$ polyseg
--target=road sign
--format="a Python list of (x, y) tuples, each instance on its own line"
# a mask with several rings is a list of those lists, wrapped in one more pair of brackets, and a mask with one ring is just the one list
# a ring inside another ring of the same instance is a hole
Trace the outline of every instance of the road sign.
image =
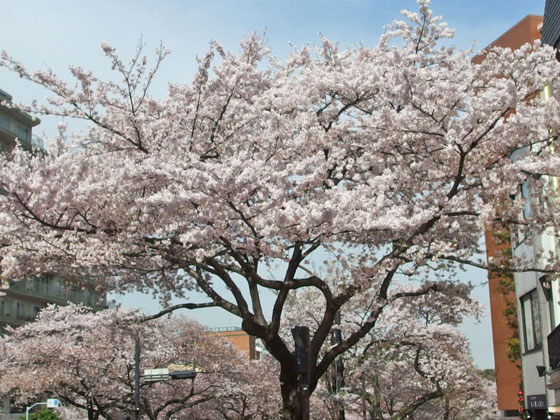
[(177, 370), (175, 371), (171, 371), (170, 373), (171, 379), (194, 379), (198, 373), (194, 370)]
[(47, 399), (47, 408), (58, 408), (60, 405), (59, 400), (55, 398), (50, 398), (52, 399)]
[(169, 370), (170, 369), (164, 368), (162, 369), (146, 369), (144, 372), (144, 379), (146, 382), (150, 382), (163, 381), (170, 379)]

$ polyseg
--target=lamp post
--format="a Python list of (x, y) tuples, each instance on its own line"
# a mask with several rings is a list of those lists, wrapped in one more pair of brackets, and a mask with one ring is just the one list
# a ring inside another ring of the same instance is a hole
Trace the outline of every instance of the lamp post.
[(135, 420), (139, 420), (140, 416), (140, 393), (139, 389), (140, 385), (140, 342), (138, 335), (135, 340), (135, 382), (134, 389), (135, 411)]
[[(335, 364), (335, 368), (334, 389), (335, 393), (339, 394), (344, 386), (344, 367), (343, 362), (340, 356), (336, 360)], [(338, 328), (333, 329), (333, 344), (338, 345), (342, 343), (341, 318), (340, 314), (340, 310), (338, 310), (335, 315), (334, 321)], [(339, 400), (338, 404), (339, 420), (345, 420), (345, 411), (343, 403)]]
[(46, 405), (48, 409), (49, 408), (55, 408), (59, 407), (59, 400), (54, 398), (52, 398), (47, 400), (47, 402), (38, 402), (28, 407), (26, 407), (26, 420), (29, 420), (29, 411), (34, 407), (38, 405)]

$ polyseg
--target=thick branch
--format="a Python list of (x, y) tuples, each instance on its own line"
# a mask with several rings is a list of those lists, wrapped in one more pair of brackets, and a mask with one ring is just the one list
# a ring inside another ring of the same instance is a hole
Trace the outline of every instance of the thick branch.
[(204, 303), (187, 303), (177, 304), (164, 309), (160, 311), (155, 314), (147, 316), (145, 316), (140, 320), (143, 322), (159, 318), (175, 311), (181, 309), (196, 309), (214, 307), (220, 306), (213, 302), (206, 302)]

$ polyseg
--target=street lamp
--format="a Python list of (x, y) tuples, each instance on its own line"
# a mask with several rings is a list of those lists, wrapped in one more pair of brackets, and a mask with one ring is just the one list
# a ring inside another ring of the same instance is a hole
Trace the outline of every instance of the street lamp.
[(60, 405), (59, 400), (54, 398), (52, 398), (47, 400), (47, 402), (39, 402), (32, 405), (26, 408), (26, 420), (29, 420), (29, 411), (34, 407), (38, 405), (46, 405), (48, 409), (49, 408), (58, 408)]

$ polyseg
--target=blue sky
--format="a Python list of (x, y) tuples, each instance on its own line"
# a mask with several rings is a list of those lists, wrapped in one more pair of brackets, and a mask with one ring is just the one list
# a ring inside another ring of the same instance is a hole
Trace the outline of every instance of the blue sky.
[[(3, 3), (0, 47), (32, 68), (49, 66), (58, 72), (64, 72), (69, 64), (79, 64), (89, 69), (102, 70), (108, 69), (99, 43), (106, 40), (124, 54), (133, 50), (139, 38), (144, 37), (148, 51), (155, 49), (160, 41), (173, 53), (168, 57), (154, 86), (156, 95), (164, 95), (168, 82), (189, 81), (194, 73), (194, 56), (203, 54), (213, 38), (229, 49), (235, 50), (241, 38), (251, 32), (261, 33), (266, 30), (267, 43), (280, 58), (290, 51), (290, 44), (317, 43), (320, 34), (344, 45), (363, 41), (367, 46), (375, 43), (386, 24), (399, 17), (401, 8), (416, 9), (415, 0), (299, 0), (268, 1), (264, 0), (163, 0), (157, 3), (145, 0), (100, 0), (93, 2), (70, 0), (17, 0)], [(468, 48), (475, 39), (479, 46), (485, 46), (527, 14), (542, 14), (545, 0), (498, 0), (486, 1), (432, 0), (432, 7), (436, 14), (441, 14), (450, 25), (457, 30), (456, 45)], [(0, 73), (0, 82), (5, 90), (15, 92), (20, 100), (25, 101), (42, 95), (40, 90), (30, 88), (4, 73)]]
[[(109, 67), (100, 47), (101, 41), (108, 41), (126, 57), (132, 53), (140, 37), (146, 42), (148, 53), (162, 43), (173, 52), (165, 61), (151, 93), (162, 98), (169, 82), (190, 82), (195, 70), (195, 57), (203, 55), (212, 39), (219, 42), (227, 49), (236, 50), (240, 39), (251, 32), (266, 33), (267, 44), (276, 56), (283, 58), (291, 49), (291, 44), (317, 43), (321, 35), (345, 45), (363, 42), (367, 45), (375, 44), (385, 25), (399, 17), (402, 8), (416, 10), (415, 0), (279, 0), (275, 1), (259, 0), (163, 0), (159, 2), (144, 0), (99, 0), (95, 2), (71, 0), (20, 0), (3, 2), (0, 32), (0, 47), (30, 68), (51, 68), (64, 76), (68, 65), (79, 65), (107, 76)], [(545, 0), (432, 0), (434, 14), (441, 15), (456, 32), (455, 44), (460, 48), (468, 48), (477, 40), (477, 49), (484, 47), (528, 14), (543, 14)], [(475, 361), (481, 367), (493, 367), (490, 323), (487, 317), (481, 324), (465, 323), (463, 330), (470, 339)], [(44, 92), (0, 68), (0, 88), (12, 94), (18, 103), (46, 97)], [(233, 317), (210, 311), (200, 311), (196, 317), (212, 326), (239, 325)], [(155, 304), (149, 299), (136, 296), (120, 300), (124, 306), (141, 305), (149, 311), (155, 310)], [(35, 130), (37, 134), (54, 135), (57, 119), (43, 117), (43, 123)], [(469, 271), (464, 277), (478, 284), (485, 281), (485, 272)], [(480, 300), (488, 304), (488, 295), (485, 286), (479, 286), (476, 291)]]

